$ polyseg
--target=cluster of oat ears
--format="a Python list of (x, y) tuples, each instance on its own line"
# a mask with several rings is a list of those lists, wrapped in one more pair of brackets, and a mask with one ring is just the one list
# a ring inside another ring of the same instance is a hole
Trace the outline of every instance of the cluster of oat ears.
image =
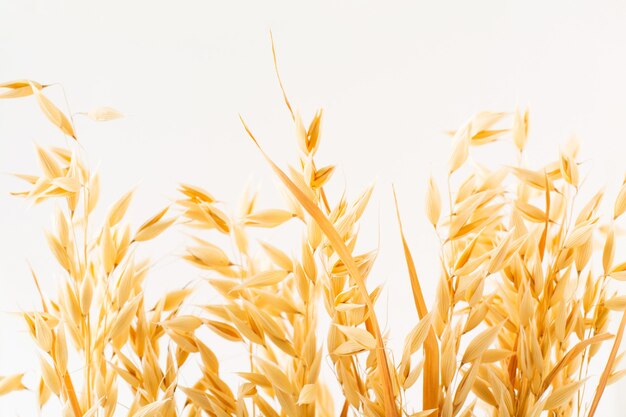
[[(511, 141), (522, 157), (528, 134), (528, 113), (479, 112), (454, 132), (447, 195), (448, 213), (442, 214), (442, 199), (435, 179), (429, 178), (425, 212), (440, 240), (440, 273), (434, 306), (426, 305), (411, 252), (398, 219), (410, 286), (415, 304), (415, 323), (400, 354), (391, 355), (374, 308), (380, 289), (367, 287), (376, 252), (355, 253), (359, 222), (373, 191), (369, 187), (351, 202), (343, 195), (335, 202), (323, 191), (335, 168), (318, 164), (315, 158), (320, 142), (321, 110), (306, 127), (282, 91), (294, 123), (299, 156), (294, 165), (283, 171), (266, 155), (243, 120), (244, 128), (282, 184), (287, 203), (279, 208), (257, 208), (255, 191), (246, 190), (235, 212), (228, 215), (220, 202), (201, 187), (181, 183), (175, 207), (164, 207), (136, 229), (124, 220), (134, 192), (127, 192), (98, 220), (92, 214), (99, 197), (99, 176), (84, 163), (72, 121), (44, 93), (47, 86), (26, 80), (0, 84), (0, 99), (34, 96), (45, 117), (75, 142), (66, 147), (35, 148), (42, 171), (36, 175), (17, 175), (31, 185), (26, 191), (15, 193), (36, 202), (55, 200), (54, 228), (44, 235), (63, 275), (57, 295), (39, 292), (41, 309), (21, 313), (38, 348), (39, 376), (32, 390), (40, 408), (53, 398), (61, 404), (63, 417), (237, 416), (294, 417), (338, 416), (397, 417), (401, 416), (592, 417), (606, 386), (621, 377), (618, 352), (626, 323), (626, 297), (612, 290), (611, 280), (626, 280), (626, 263), (614, 262), (616, 226), (626, 207), (626, 185), (621, 186), (610, 221), (601, 221), (599, 210), (603, 192), (596, 193), (579, 212), (573, 210), (580, 183), (577, 145), (569, 143), (554, 163), (534, 169), (524, 166), (490, 167), (468, 163), (470, 148), (501, 140)], [(175, 223), (194, 231), (182, 258), (207, 273), (206, 281), (220, 296), (221, 302), (203, 305), (201, 314), (184, 313), (192, 287), (165, 292), (154, 305), (145, 302), (143, 288), (151, 263), (136, 256), (136, 247), (160, 235)], [(220, 361), (212, 349), (214, 338), (198, 335), (201, 327), (212, 335), (245, 346), (250, 355), (235, 387), (225, 383), (220, 372)], [(251, 228), (280, 228), (286, 222), (297, 222), (303, 230), (295, 254), (251, 236)], [(612, 346), (598, 381), (588, 380), (589, 368), (604, 343)], [(26, 388), (20, 374), (0, 377), (0, 395)], [(103, 108), (84, 114), (99, 122), (122, 117), (115, 109)], [(334, 395), (319, 371), (330, 363), (341, 394)], [(183, 385), (178, 377), (185, 367), (201, 368), (195, 382)], [(620, 324), (610, 329), (611, 310), (623, 313)], [(131, 402), (122, 404), (118, 399), (119, 390), (132, 393)], [(452, 190), (450, 178), (464, 173), (457, 188)], [(317, 322), (323, 313), (331, 322), (322, 330)], [(231, 241), (224, 249), (215, 241)], [(39, 274), (31, 273), (39, 289)], [(496, 128), (512, 118), (511, 126)]]

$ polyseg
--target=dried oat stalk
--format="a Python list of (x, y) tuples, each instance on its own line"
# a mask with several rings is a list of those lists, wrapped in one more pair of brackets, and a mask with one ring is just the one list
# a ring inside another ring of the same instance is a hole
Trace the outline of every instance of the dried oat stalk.
[[(109, 208), (104, 219), (95, 219), (92, 213), (99, 200), (100, 182), (98, 173), (91, 171), (85, 163), (78, 145), (68, 147), (35, 148), (41, 171), (34, 175), (17, 175), (29, 184), (29, 189), (14, 193), (37, 203), (52, 200), (55, 204), (53, 228), (45, 233), (49, 248), (57, 263), (57, 270), (45, 275), (61, 275), (57, 294), (40, 294), (41, 308), (35, 311), (24, 311), (22, 315), (37, 346), (41, 374), (39, 383), (34, 389), (41, 408), (54, 396), (60, 402), (65, 416), (112, 416), (124, 409), (131, 416), (176, 416), (173, 399), (177, 386), (177, 370), (186, 360), (186, 351), (180, 345), (163, 343), (175, 339), (171, 324), (183, 319), (176, 314), (190, 290), (180, 290), (164, 294), (156, 305), (146, 305), (143, 293), (143, 283), (150, 269), (150, 261), (135, 256), (135, 246), (156, 237), (174, 222), (175, 218), (167, 215), (166, 207), (135, 230), (123, 219), (132, 199), (133, 191), (127, 192)], [(40, 84), (29, 81), (3, 84), (3, 98), (36, 94), (43, 111), (60, 130), (76, 139), (71, 121), (42, 94)], [(23, 387), (20, 375), (3, 378), (0, 383), (0, 394)], [(133, 401), (121, 408), (118, 403), (118, 392), (123, 386), (133, 394)], [(32, 276), (39, 290), (39, 279), (52, 279), (32, 272)]]

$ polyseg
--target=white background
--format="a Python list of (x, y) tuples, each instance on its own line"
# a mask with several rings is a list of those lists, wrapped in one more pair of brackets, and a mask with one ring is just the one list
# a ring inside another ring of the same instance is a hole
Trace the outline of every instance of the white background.
[[(378, 186), (362, 234), (364, 248), (375, 248), (380, 235), (381, 252), (372, 280), (386, 285), (379, 309), (396, 348), (415, 319), (391, 202), (390, 183), (397, 185), (405, 225), (421, 279), (432, 302), (437, 252), (436, 241), (422, 213), (426, 177), (432, 172), (443, 182), (450, 142), (444, 131), (458, 127), (468, 116), (481, 110), (511, 111), (518, 105), (531, 107), (531, 129), (527, 158), (540, 164), (557, 157), (559, 146), (574, 133), (581, 139), (581, 155), (590, 188), (605, 185), (611, 199), (624, 175), (626, 96), (626, 3), (569, 1), (376, 2), (358, 1), (279, 2), (191, 1), (0, 1), (0, 81), (24, 78), (63, 85), (73, 112), (111, 105), (129, 116), (120, 121), (100, 124), (77, 118), (77, 132), (93, 166), (100, 162), (105, 206), (127, 189), (139, 184), (130, 219), (139, 223), (176, 197), (176, 183), (184, 181), (204, 186), (222, 200), (234, 204), (242, 187), (251, 179), (273, 195), (274, 178), (243, 132), (237, 114), (243, 114), (270, 154), (283, 166), (296, 156), (293, 129), (273, 72), (268, 30), (273, 29), (287, 93), (307, 121), (318, 107), (326, 109), (319, 163), (336, 163), (340, 167), (334, 179), (338, 192), (346, 181), (352, 197), (374, 180)], [(23, 185), (4, 173), (0, 179), (0, 375), (27, 370), (32, 381), (34, 349), (19, 320), (11, 312), (36, 307), (35, 290), (27, 268), (27, 259), (38, 270), (47, 290), (54, 291), (58, 277), (41, 232), (50, 225), (51, 205), (31, 207), (24, 201), (8, 196)], [(31, 98), (0, 102), (0, 172), (37, 172), (32, 144), (63, 145), (63, 138), (48, 124)], [(179, 228), (148, 250), (161, 260), (147, 284), (149, 293), (197, 279), (197, 272), (176, 259), (185, 238)], [(34, 394), (27, 393), (0, 399), (2, 416), (34, 415)], [(597, 415), (622, 417), (626, 403), (618, 394), (626, 385), (610, 386)], [(510, 144), (498, 144), (475, 155), (477, 160), (493, 165), (511, 163), (514, 154)], [(49, 95), (62, 105), (61, 89), (52, 86)]]

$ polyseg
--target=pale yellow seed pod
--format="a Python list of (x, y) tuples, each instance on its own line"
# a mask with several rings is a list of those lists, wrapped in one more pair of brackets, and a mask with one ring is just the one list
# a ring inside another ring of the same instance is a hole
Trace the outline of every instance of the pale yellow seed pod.
[(300, 264), (295, 264), (294, 274), (297, 290), (301, 298), (305, 300), (308, 299), (310, 290), (310, 282), (307, 278)]
[(466, 296), (469, 307), (475, 307), (482, 298), (484, 291), (484, 284), (485, 280), (482, 276), (477, 278), (470, 284), (466, 290), (467, 293)]
[(311, 219), (307, 222), (307, 237), (310, 245), (313, 250), (317, 249), (321, 243), (323, 235), (321, 230), (319, 226), (315, 220)]
[(555, 336), (558, 341), (565, 341), (566, 333), (567, 312), (565, 302), (559, 302), (554, 308), (556, 309), (554, 322)]
[(613, 227), (611, 227), (608, 233), (605, 243), (603, 251), (603, 259), (602, 257), (603, 264), (603, 268), (605, 275), (608, 275), (612, 267), (614, 258), (615, 248), (614, 241), (615, 235)]
[(309, 126), (307, 133), (307, 148), (309, 152), (313, 155), (317, 150), (319, 146), (320, 141), (321, 119), (322, 121), (323, 110), (319, 109), (316, 113), (314, 117)]
[(307, 155), (309, 154), (308, 145), (308, 141), (307, 132), (300, 115), (296, 113), (295, 117), (295, 121), (296, 139), (299, 147), (303, 154)]
[(40, 355), (39, 357), (41, 374), (44, 381), (46, 385), (56, 396), (60, 396), (61, 383), (55, 370), (44, 357)]
[(69, 230), (69, 226), (66, 218), (62, 210), (58, 206), (55, 213), (55, 224), (57, 233), (56, 234), (61, 244), (66, 247), (69, 246), (70, 241), (69, 240), (70, 233)]
[(53, 341), (53, 336), (52, 331), (44, 320), (37, 312), (34, 316), (35, 332), (35, 337), (36, 341), (40, 348), (46, 352), (50, 352), (52, 347)]
[(90, 309), (93, 297), (94, 291), (92, 277), (86, 275), (83, 280), (81, 284), (80, 291), (80, 303), (81, 311), (83, 315), (87, 315)]
[(560, 159), (560, 170), (563, 177), (568, 183), (575, 187), (578, 187), (579, 177), (578, 168), (576, 163), (573, 157), (566, 153), (562, 153)]
[(302, 245), (302, 265), (307, 278), (313, 282), (315, 282), (317, 277), (317, 270), (313, 252), (307, 241), (305, 240)]
[(428, 182), (426, 197), (426, 211), (427, 217), (429, 221), (432, 225), (436, 227), (439, 221), (440, 216), (441, 212), (441, 199), (439, 191), (437, 185), (431, 175)]
[(312, 158), (308, 157), (302, 161), (303, 165), (303, 176), (306, 183), (308, 187), (315, 188), (315, 183), (316, 171), (313, 162)]
[(578, 246), (575, 250), (575, 255), (574, 259), (576, 268), (579, 274), (589, 262), (593, 253), (593, 239), (589, 238), (591, 239), (586, 240), (582, 245)]
[(315, 188), (319, 188), (325, 185), (326, 183), (331, 177), (335, 169), (331, 164), (330, 166), (326, 166), (319, 169), (315, 172), (314, 179), (311, 185)]
[(595, 299), (597, 295), (598, 285), (601, 281), (595, 281), (592, 277), (591, 271), (589, 271), (586, 280), (585, 285), (585, 289), (583, 295), (583, 306), (585, 313), (589, 312), (593, 306)]
[(131, 242), (131, 231), (129, 225), (124, 225), (123, 229), (117, 229), (116, 234), (114, 241), (117, 241), (116, 248), (116, 255), (114, 263), (115, 265), (119, 265), (122, 261), (126, 254), (128, 249)]
[(520, 304), (520, 324), (525, 327), (529, 326), (530, 321), (533, 316), (533, 308), (532, 297), (530, 291), (528, 287), (526, 287), (521, 297)]
[(453, 145), (453, 149), (449, 161), (449, 173), (451, 174), (460, 168), (464, 164), (467, 159), (469, 155), (469, 144), (470, 140), (469, 133), (470, 129), (468, 125), (459, 131), (458, 137), (459, 138), (455, 137), (455, 142)]
[(518, 108), (515, 110), (513, 124), (512, 128), (513, 142), (520, 152), (522, 152), (527, 142), (528, 136), (528, 109), (526, 109), (522, 115)]
[(75, 192), (71, 192), (67, 194), (66, 199), (69, 210), (72, 212), (76, 211), (76, 208), (78, 204), (79, 198), (79, 193)]
[(614, 205), (614, 219), (616, 219), (626, 211), (626, 181), (621, 187), (620, 189)]
[(103, 230), (100, 239), (100, 243), (101, 259), (102, 265), (106, 274), (110, 273), (114, 267), (116, 256), (115, 246), (112, 234), (111, 233), (111, 228), (108, 224), (103, 227)]
[(100, 194), (100, 177), (99, 172), (96, 171), (89, 179), (88, 187), (86, 191), (88, 196), (87, 210), (88, 214), (91, 213), (96, 206), (98, 202)]
[(54, 346), (54, 358), (57, 370), (62, 377), (67, 369), (68, 354), (67, 345), (64, 328), (63, 324), (60, 324), (57, 329), (56, 334)]

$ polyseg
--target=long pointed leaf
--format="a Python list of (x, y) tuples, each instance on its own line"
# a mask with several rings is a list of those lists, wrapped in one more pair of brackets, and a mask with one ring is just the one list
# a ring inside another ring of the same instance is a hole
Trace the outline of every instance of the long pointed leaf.
[[(438, 405), (439, 391), (439, 351), (437, 339), (433, 329), (431, 327), (424, 343), (425, 354), (424, 365), (423, 404), (423, 409), (437, 409)], [(414, 302), (419, 318), (422, 319), (428, 312), (419, 280), (412, 255), (408, 246), (403, 230), (396, 194), (394, 187), (393, 192), (396, 213), (406, 262), (411, 284)], [(438, 411), (436, 411), (435, 416), (438, 415)]]

